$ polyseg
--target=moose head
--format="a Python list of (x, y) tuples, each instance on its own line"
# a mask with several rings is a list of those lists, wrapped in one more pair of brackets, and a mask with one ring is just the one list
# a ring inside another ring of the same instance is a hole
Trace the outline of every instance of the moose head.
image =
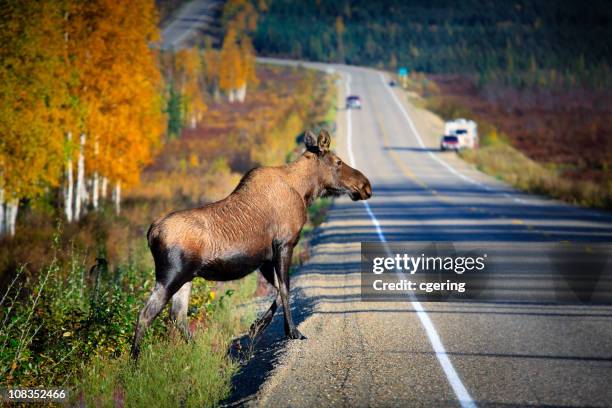
[(331, 139), (329, 134), (326, 130), (322, 130), (317, 137), (310, 131), (305, 132), (304, 141), (306, 148), (305, 154), (309, 159), (317, 161), (317, 169), (318, 183), (322, 191), (321, 196), (338, 196), (346, 194), (354, 201), (361, 200), (368, 200), (372, 195), (372, 190), (370, 182), (361, 172), (353, 168), (348, 165), (330, 149)]

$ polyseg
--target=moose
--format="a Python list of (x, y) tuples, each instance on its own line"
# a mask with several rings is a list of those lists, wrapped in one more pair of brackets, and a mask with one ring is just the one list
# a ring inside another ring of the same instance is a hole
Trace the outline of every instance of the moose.
[(293, 251), (307, 218), (307, 208), (317, 198), (347, 194), (353, 201), (366, 200), (372, 196), (371, 183), (361, 172), (347, 165), (330, 148), (331, 137), (327, 131), (322, 130), (317, 137), (308, 130), (304, 136), (305, 151), (297, 160), (284, 166), (255, 168), (245, 174), (233, 192), (224, 199), (198, 208), (176, 211), (157, 220), (150, 226), (147, 234), (148, 244), (154, 260), (156, 283), (138, 318), (131, 351), (132, 359), (138, 358), (140, 343), (145, 332), (167, 303), (171, 300), (170, 317), (186, 338), (191, 338), (188, 326), (187, 312), (192, 280), (196, 277), (214, 281), (225, 281), (239, 279), (258, 269), (266, 280), (276, 288), (276, 297), (269, 309), (251, 325), (250, 334), (253, 339), (269, 325), (280, 302), (283, 306), (285, 335), (292, 339), (305, 339), (293, 323), (289, 302), (289, 271)]

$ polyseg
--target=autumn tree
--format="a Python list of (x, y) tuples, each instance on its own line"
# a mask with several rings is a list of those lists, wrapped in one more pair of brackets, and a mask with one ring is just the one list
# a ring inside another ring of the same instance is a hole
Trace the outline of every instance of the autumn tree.
[(247, 85), (256, 84), (257, 80), (255, 72), (255, 52), (249, 35), (256, 29), (258, 12), (248, 0), (229, 0), (224, 7), (223, 16), (223, 21), (225, 28), (225, 34), (220, 55), (220, 89), (226, 93), (230, 102), (236, 101), (243, 102), (246, 97)]
[(62, 179), (64, 212), (68, 220), (77, 219), (89, 208), (97, 209), (100, 197), (105, 197), (108, 184), (113, 184), (117, 210), (123, 186), (136, 183), (143, 166), (150, 162), (159, 143), (162, 132), (161, 93), (162, 87), (155, 52), (150, 46), (158, 37), (155, 3), (151, 0), (137, 0), (129, 3), (110, 0), (81, 1), (77, 0), (2, 1), (0, 28), (0, 167), (0, 232), (14, 233), (19, 200), (46, 197), (52, 202)]
[(244, 73), (242, 71), (243, 67), (239, 45), (237, 41), (237, 35), (236, 30), (230, 27), (224, 38), (223, 45), (220, 54), (220, 82), (219, 80), (220, 89), (227, 94), (229, 102), (233, 102), (237, 99), (238, 89), (243, 82)]
[(197, 47), (180, 50), (176, 53), (175, 61), (176, 67), (176, 84), (183, 98), (184, 104), (184, 116), (188, 121), (191, 127), (195, 128), (198, 122), (202, 120), (203, 116), (207, 109), (204, 92), (205, 90), (204, 63), (202, 54)]
[(163, 126), (161, 107), (161, 78), (156, 62), (156, 56), (149, 44), (158, 38), (155, 3), (150, 0), (137, 0), (129, 3), (110, 0), (97, 0), (91, 14), (93, 20), (89, 26), (95, 28), (87, 40), (91, 52), (86, 55), (81, 73), (83, 94), (88, 109), (85, 126), (91, 137), (87, 151), (88, 173), (94, 178), (91, 184), (94, 192), (99, 187), (95, 179), (100, 175), (114, 184), (113, 194), (117, 212), (120, 210), (121, 188), (137, 183), (142, 168), (151, 161), (154, 152), (160, 143)]
[(53, 1), (3, 1), (0, 22), (0, 134), (0, 231), (14, 234), (20, 199), (40, 197), (50, 187), (58, 185), (63, 160), (64, 139), (60, 129), (61, 122), (60, 107), (67, 98), (65, 83), (62, 79), (61, 60), (62, 51), (61, 11)]

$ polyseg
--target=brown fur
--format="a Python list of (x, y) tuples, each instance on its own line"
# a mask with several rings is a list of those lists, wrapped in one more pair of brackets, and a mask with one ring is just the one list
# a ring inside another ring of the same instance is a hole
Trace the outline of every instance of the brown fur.
[(330, 141), (329, 134), (323, 130), (317, 139), (309, 132), (305, 135), (306, 152), (294, 162), (284, 166), (259, 168), (249, 171), (230, 195), (224, 199), (199, 208), (177, 211), (155, 221), (149, 229), (148, 240), (155, 262), (157, 283), (152, 295), (139, 316), (132, 352), (134, 358), (138, 353), (138, 344), (144, 331), (170, 298), (178, 305), (171, 310), (179, 310), (173, 317), (186, 332), (186, 304), (190, 290), (181, 289), (197, 276), (210, 280), (222, 281), (240, 278), (259, 268), (266, 279), (276, 287), (279, 295), (267, 313), (252, 326), (253, 336), (268, 326), (279, 300), (284, 304), (286, 334), (293, 338), (303, 338), (293, 324), (288, 304), (289, 279), (288, 272), (292, 252), (299, 239), (301, 230), (307, 219), (307, 208), (317, 197), (349, 194), (353, 200), (367, 199), (373, 194), (368, 179), (358, 171), (343, 163), (329, 148)]

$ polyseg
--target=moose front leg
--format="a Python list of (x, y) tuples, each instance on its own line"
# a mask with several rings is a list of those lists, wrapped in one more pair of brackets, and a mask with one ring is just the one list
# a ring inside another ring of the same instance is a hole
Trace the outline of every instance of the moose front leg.
[(283, 306), (285, 321), (285, 332), (288, 337), (292, 339), (306, 339), (295, 326), (292, 319), (289, 301), (289, 269), (291, 262), (293, 249), (293, 245), (283, 244), (278, 247), (276, 255), (276, 271), (280, 295)]

